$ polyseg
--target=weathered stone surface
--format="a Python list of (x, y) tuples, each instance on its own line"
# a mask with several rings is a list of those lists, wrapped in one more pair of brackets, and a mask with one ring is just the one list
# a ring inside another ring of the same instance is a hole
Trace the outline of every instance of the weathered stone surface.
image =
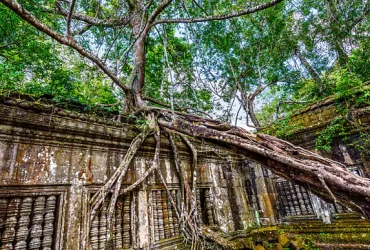
[(278, 240), (279, 244), (280, 244), (285, 247), (286, 246), (290, 245), (289, 244), (289, 239), (283, 234), (279, 234), (278, 236)]
[(252, 236), (254, 242), (271, 241), (273, 241), (277, 239), (278, 235), (277, 228), (275, 227), (265, 227), (267, 228), (263, 228), (255, 230), (254, 230), (251, 232)]
[(297, 239), (291, 241), (292, 244), (295, 248), (299, 250), (301, 249), (305, 249), (305, 244), (303, 239), (299, 237), (295, 238)]
[(271, 249), (272, 250), (283, 250), (283, 246), (279, 243), (275, 243)]
[[(57, 249), (88, 249), (90, 236), (89, 207), (89, 198), (114, 172), (120, 163), (135, 133), (132, 125), (121, 123), (113, 123), (86, 115), (82, 116), (71, 115), (71, 112), (59, 112), (53, 113), (48, 109), (34, 109), (30, 104), (27, 110), (14, 103), (10, 105), (0, 104), (0, 154), (0, 184), (7, 189), (0, 193), (0, 197), (21, 195), (52, 194), (57, 196), (59, 201), (57, 205), (58, 216), (55, 220), (55, 238), (51, 245)], [(215, 154), (200, 153), (197, 187), (208, 189), (206, 205), (207, 219), (214, 229), (228, 234), (236, 228), (232, 213), (229, 194), (223, 167), (225, 161)], [(147, 249), (154, 244), (160, 245), (154, 236), (153, 217), (149, 196), (152, 189), (163, 190), (163, 186), (156, 175), (152, 174), (133, 193), (130, 217), (122, 220), (131, 221), (129, 225), (123, 223), (120, 228), (130, 227), (131, 236), (123, 236), (130, 240), (131, 247)], [(148, 138), (131, 165), (123, 181), (124, 186), (130, 185), (151, 166), (154, 152), (153, 138)], [(169, 144), (163, 137), (160, 168), (168, 186), (175, 189), (179, 189), (179, 182)], [(165, 208), (161, 213), (163, 223), (164, 236), (169, 237), (179, 235), (178, 222), (168, 204), (162, 202)], [(179, 143), (183, 167), (191, 177), (190, 152), (185, 145)], [(101, 230), (101, 218), (93, 229), (92, 239), (98, 246), (103, 245)], [(234, 197), (245, 197), (245, 190), (242, 184), (236, 184), (232, 187)], [(238, 217), (244, 228), (254, 225), (253, 212), (251, 216)], [(35, 237), (33, 245), (44, 244), (47, 248), (51, 244), (46, 237), (44, 243), (39, 237)], [(243, 210), (249, 206), (243, 201), (238, 201), (245, 206), (240, 206), (236, 212), (251, 215)], [(229, 161), (235, 166), (242, 164), (240, 160), (235, 161), (232, 154)], [(221, 152), (222, 148), (212, 148), (212, 151)], [(202, 149), (206, 151), (208, 146), (202, 145)], [(98, 236), (94, 235), (98, 229)], [(171, 220), (167, 217), (172, 214)]]
[(253, 250), (265, 250), (265, 249), (262, 245), (258, 244)]
[[(27, 218), (34, 218), (37, 225), (37, 211), (19, 207), (22, 212), (19, 228), (13, 225), (13, 219), (5, 220), (8, 200), (13, 198), (23, 200), (40, 196), (55, 197), (58, 201), (55, 208), (57, 212), (52, 225), (49, 213), (47, 230), (34, 229), (32, 244), (36, 249), (39, 245), (54, 249), (89, 249), (89, 238), (99, 246), (99, 230), (103, 230), (99, 219), (90, 226), (89, 217), (89, 198), (108, 180), (122, 160), (131, 141), (137, 132), (133, 125), (105, 120), (101, 118), (59, 110), (55, 113), (51, 107), (41, 107), (17, 101), (8, 100), (7, 104), (0, 103), (0, 195), (0, 230), (6, 231), (8, 241), (19, 240), (18, 247), (27, 244)], [(348, 213), (345, 209), (325, 203), (313, 195), (291, 189), (288, 207), (302, 215), (287, 216), (281, 210), (279, 195), (275, 184), (281, 180), (260, 165), (232, 154), (227, 158), (219, 157), (226, 153), (223, 148), (214, 147), (209, 151), (209, 146), (195, 143), (198, 148), (205, 152), (216, 151), (218, 153), (199, 153), (197, 178), (197, 187), (204, 193), (198, 203), (198, 210), (202, 212), (210, 226), (215, 230), (221, 231), (226, 239), (234, 230), (247, 230), (252, 227), (275, 225), (281, 223), (289, 223), (295, 228), (285, 237), (276, 227), (268, 227), (251, 234), (255, 242), (265, 242), (266, 246), (273, 244), (275, 249), (285, 247), (298, 235), (316, 237), (321, 232), (331, 232), (331, 240), (339, 241), (340, 234), (345, 241), (351, 242), (354, 238), (343, 236), (350, 224), (343, 224), (343, 227), (331, 228), (321, 222), (333, 223), (333, 219)], [(119, 220), (123, 223), (115, 227), (125, 229), (127, 233), (115, 241), (119, 245), (130, 244), (130, 247), (143, 249), (167, 247), (169, 249), (180, 242), (178, 222), (164, 195), (164, 188), (156, 175), (152, 174), (132, 192), (132, 201), (120, 210), (130, 209), (130, 213)], [(123, 181), (123, 186), (129, 186), (151, 166), (154, 152), (154, 139), (149, 137), (133, 161)], [(174, 160), (167, 140), (163, 136), (160, 163), (160, 169), (175, 199), (179, 194), (179, 180), (174, 165)], [(356, 164), (364, 164), (363, 172), (369, 171), (368, 163), (347, 145), (339, 144), (335, 146), (334, 158), (350, 165), (357, 171)], [(323, 104), (323, 111), (318, 111), (319, 105), (307, 110), (308, 114), (319, 121), (319, 126), (324, 126), (326, 117), (331, 117), (334, 108), (328, 102)], [(178, 142), (181, 155), (183, 169), (191, 176), (191, 157), (188, 147)], [(315, 129), (311, 127), (294, 137), (304, 145), (312, 148)], [(362, 230), (359, 226), (351, 234), (366, 243), (368, 225), (362, 224)], [(304, 113), (296, 117), (303, 123), (313, 122)], [(306, 200), (312, 201), (312, 211), (307, 212)], [(161, 191), (160, 199), (153, 199), (152, 192)], [(356, 224), (360, 219), (351, 217), (344, 219)], [(304, 223), (312, 226), (299, 231)], [(305, 243), (295, 241), (298, 248)], [(53, 237), (49, 236), (53, 226)], [(259, 245), (255, 249), (266, 249)], [(153, 209), (162, 205), (162, 209)], [(237, 239), (246, 239), (244, 235)], [(164, 234), (161, 240), (160, 231)], [(243, 240), (250, 245), (251, 241)]]

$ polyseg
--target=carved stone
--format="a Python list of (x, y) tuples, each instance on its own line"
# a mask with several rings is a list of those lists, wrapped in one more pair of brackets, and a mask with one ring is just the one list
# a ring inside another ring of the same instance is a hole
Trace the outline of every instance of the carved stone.
[(291, 186), (292, 203), (292, 207), (295, 212), (296, 215), (301, 215), (301, 208), (300, 210), (299, 200), (296, 194), (294, 185), (292, 184), (290, 184)]
[[(117, 202), (115, 216), (115, 248), (122, 248), (123, 241), (122, 240), (122, 222), (123, 224), (122, 216), (123, 204), (122, 200), (118, 200)], [(121, 196), (120, 198), (122, 198)]]
[(6, 199), (0, 199), (0, 230), (2, 231), (3, 227), (4, 229), (4, 225), (6, 218), (6, 213), (8, 202), (8, 200)]
[[(179, 226), (178, 217), (177, 219), (176, 215), (174, 211), (174, 209), (172, 206), (171, 210), (172, 208), (172, 215), (173, 213), (172, 219), (173, 217), (174, 230), (175, 236), (178, 236), (179, 234)], [(171, 195), (175, 202), (177, 202), (177, 190), (172, 190), (171, 193)]]
[(107, 205), (105, 202), (102, 207), (101, 214), (99, 222), (99, 248), (97, 249), (105, 249), (106, 245), (106, 241), (107, 225)]
[(31, 197), (27, 197), (22, 199), (22, 202), (20, 210), (20, 217), (18, 221), (18, 229), (16, 235), (16, 243), (14, 249), (20, 250), (23, 249), (27, 249), (27, 244), (26, 240), (27, 240), (30, 221), (30, 217), (32, 210), (32, 206), (33, 200)]
[(158, 191), (153, 191), (152, 194), (152, 205), (153, 215), (154, 233), (154, 240), (157, 241), (159, 240), (159, 228), (158, 211), (157, 209), (158, 205), (157, 196), (156, 192)]
[(196, 199), (197, 205), (197, 209), (199, 218), (202, 222), (202, 215), (201, 202), (200, 189), (196, 189), (196, 195), (197, 201)]
[(164, 228), (163, 211), (162, 203), (163, 205), (161, 191), (158, 190), (157, 193), (157, 208), (158, 216), (159, 234), (159, 238), (161, 239), (165, 239)]
[(209, 189), (206, 189), (205, 192), (205, 200), (207, 212), (208, 222), (209, 226), (214, 226), (214, 220), (213, 216), (212, 205), (210, 199), (210, 194)]
[(53, 237), (54, 229), (54, 216), (56, 205), (57, 197), (55, 196), (49, 196), (46, 200), (46, 206), (44, 220), (43, 238), (42, 242), (43, 250), (51, 250), (52, 248)]
[(302, 194), (302, 195), (305, 205), (307, 213), (308, 214), (314, 214), (310, 198), (308, 193), (306, 189), (301, 187), (300, 187)]
[(99, 248), (99, 218), (97, 214), (92, 222), (90, 232), (90, 240), (91, 248), (94, 250), (98, 250)]
[(2, 234), (2, 241), (3, 245), (2, 245), (1, 249), (13, 249), (13, 242), (15, 239), (17, 220), (17, 218), (20, 206), (21, 200), (20, 198), (14, 198), (10, 200), (10, 201), (7, 208), (7, 217), (4, 225), (5, 229), (3, 233)]
[(162, 195), (162, 204), (163, 214), (164, 228), (165, 238), (169, 238), (171, 237), (169, 225), (169, 221), (168, 214), (169, 216), (168, 209), (168, 205), (167, 192), (165, 191), (163, 191), (161, 195)]
[(131, 203), (130, 194), (128, 194), (124, 196), (123, 207), (123, 247), (125, 248), (129, 248), (131, 244), (131, 219), (130, 214), (131, 206), (130, 208)]
[(44, 196), (40, 196), (36, 198), (34, 203), (33, 214), (31, 230), (30, 234), (31, 240), (29, 244), (29, 249), (39, 249), (41, 246), (41, 238), (43, 230), (42, 224), (43, 222), (43, 217), (45, 210), (45, 200), (46, 200)]
[(172, 206), (170, 202), (169, 201), (168, 210), (168, 220), (170, 235), (170, 237), (174, 237), (175, 235), (174, 226), (173, 217)]

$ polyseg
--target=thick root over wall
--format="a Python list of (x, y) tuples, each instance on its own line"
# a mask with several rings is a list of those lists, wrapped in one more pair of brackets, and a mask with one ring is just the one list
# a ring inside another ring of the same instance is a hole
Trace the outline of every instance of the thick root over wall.
[[(146, 116), (149, 122), (148, 127), (141, 132), (132, 142), (122, 162), (109, 180), (94, 196), (91, 201), (91, 209), (90, 220), (92, 221), (101, 207), (106, 196), (110, 197), (107, 215), (108, 232), (107, 236), (108, 242), (112, 239), (113, 223), (116, 202), (119, 195), (124, 194), (136, 188), (149, 176), (154, 173), (158, 176), (167, 191), (169, 201), (173, 207), (179, 222), (181, 231), (187, 240), (194, 242), (213, 242), (225, 249), (231, 249), (235, 248), (234, 244), (224, 239), (203, 224), (199, 218), (196, 206), (197, 202), (195, 193), (196, 187), (197, 165), (197, 150), (188, 138), (201, 139), (214, 144), (221, 145), (244, 155), (269, 168), (275, 173), (300, 185), (307, 187), (322, 198), (343, 204), (366, 217), (370, 222), (370, 180), (350, 173), (343, 164), (324, 158), (319, 155), (269, 135), (253, 134), (243, 129), (221, 123), (217, 121), (189, 115), (157, 109)], [(132, 160), (145, 139), (153, 134), (156, 141), (156, 146), (152, 166), (132, 185), (122, 190), (122, 181)], [(175, 160), (176, 171), (180, 181), (181, 199), (178, 205), (171, 195), (159, 167), (160, 145), (161, 132), (166, 134), (170, 143)], [(190, 180), (181, 165), (179, 154), (174, 139), (175, 134), (182, 139), (192, 154), (192, 179)], [(203, 244), (192, 244), (196, 248)]]

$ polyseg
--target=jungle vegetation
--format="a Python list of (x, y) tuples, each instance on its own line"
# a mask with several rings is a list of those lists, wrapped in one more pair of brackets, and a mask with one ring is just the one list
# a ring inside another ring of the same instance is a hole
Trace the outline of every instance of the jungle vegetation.
[[(93, 197), (91, 205), (91, 221), (102, 204), (104, 197), (111, 193), (108, 211), (108, 228), (112, 229), (112, 217), (119, 192), (128, 167), (136, 152), (148, 136), (156, 138), (156, 146), (153, 163), (146, 173), (131, 186), (120, 192), (127, 192), (139, 185), (150, 173), (155, 172), (166, 186), (158, 165), (162, 137), (169, 140), (174, 154), (177, 171), (181, 181), (183, 205), (170, 201), (176, 209), (176, 214), (183, 225), (183, 234), (189, 239), (208, 239), (226, 248), (230, 243), (213, 235), (209, 229), (199, 221), (196, 211), (195, 181), (187, 176), (181, 165), (175, 140), (182, 139), (193, 155), (193, 179), (197, 176), (197, 149), (194, 145), (194, 140), (202, 140), (236, 150), (271, 169), (275, 174), (282, 174), (298, 184), (307, 186), (319, 196), (345, 204), (370, 219), (370, 180), (352, 175), (344, 165), (269, 135), (248, 132), (245, 127), (259, 129), (268, 126), (281, 117), (286, 117), (298, 109), (329, 96), (349, 97), (353, 88), (363, 88), (369, 80), (370, 68), (369, 1), (359, 0), (346, 1), (332, 0), (317, 1), (299, 0), (244, 1), (204, 0), (91, 0), (0, 0), (0, 90), (2, 95), (9, 95), (13, 92), (31, 94), (36, 100), (47, 98), (56, 103), (76, 102), (82, 104), (91, 113), (99, 106), (117, 114), (116, 119), (133, 116), (140, 125), (141, 131), (133, 141), (123, 161), (102, 189)], [(369, 96), (367, 89), (359, 100), (367, 104)]]

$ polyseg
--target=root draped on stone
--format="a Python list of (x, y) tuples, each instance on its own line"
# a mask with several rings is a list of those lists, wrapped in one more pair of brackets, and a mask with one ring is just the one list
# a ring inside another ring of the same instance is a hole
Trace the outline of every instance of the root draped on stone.
[[(177, 113), (156, 108), (157, 109), (144, 109), (149, 121), (148, 126), (132, 142), (121, 163), (113, 175), (107, 182), (93, 197), (91, 201), (90, 220), (92, 221), (107, 197), (111, 194), (107, 215), (108, 228), (107, 239), (111, 239), (113, 234), (113, 217), (118, 196), (126, 193), (138, 187), (151, 173), (155, 172), (166, 190), (169, 201), (178, 219), (181, 231), (187, 240), (192, 242), (192, 247), (196, 248), (209, 242), (213, 242), (225, 249), (231, 249), (235, 247), (234, 243), (228, 241), (202, 223), (198, 215), (196, 190), (197, 174), (198, 151), (189, 138), (199, 139), (228, 148), (246, 156), (290, 180), (300, 185), (307, 187), (313, 192), (326, 199), (338, 201), (363, 215), (369, 220), (370, 216), (370, 180), (354, 175), (348, 171), (344, 165), (284, 141), (268, 135), (253, 134), (241, 128), (224, 124), (220, 122), (191, 115)], [(147, 136), (153, 132), (156, 143), (155, 151), (152, 165), (130, 186), (122, 189), (122, 181), (132, 160)], [(159, 166), (159, 158), (161, 146), (161, 131), (166, 132), (174, 158), (176, 172), (179, 180), (180, 196), (179, 203), (172, 197)], [(182, 166), (175, 137), (179, 137), (190, 150), (192, 156), (191, 179)]]
[[(257, 134), (253, 134), (241, 128), (210, 121), (192, 118), (195, 122), (188, 119), (184, 116), (166, 111), (161, 112), (162, 117), (158, 121), (160, 126), (167, 128), (192, 137), (201, 139), (207, 142), (223, 146), (244, 155), (268, 168), (277, 174), (281, 175), (297, 184), (310, 189), (314, 193), (327, 200), (333, 200), (333, 197), (341, 203), (349, 207), (354, 211), (360, 214), (370, 221), (370, 179), (355, 175), (346, 169), (346, 167), (342, 164), (326, 158), (285, 141), (268, 135)], [(330, 187), (331, 195), (323, 183)]]

